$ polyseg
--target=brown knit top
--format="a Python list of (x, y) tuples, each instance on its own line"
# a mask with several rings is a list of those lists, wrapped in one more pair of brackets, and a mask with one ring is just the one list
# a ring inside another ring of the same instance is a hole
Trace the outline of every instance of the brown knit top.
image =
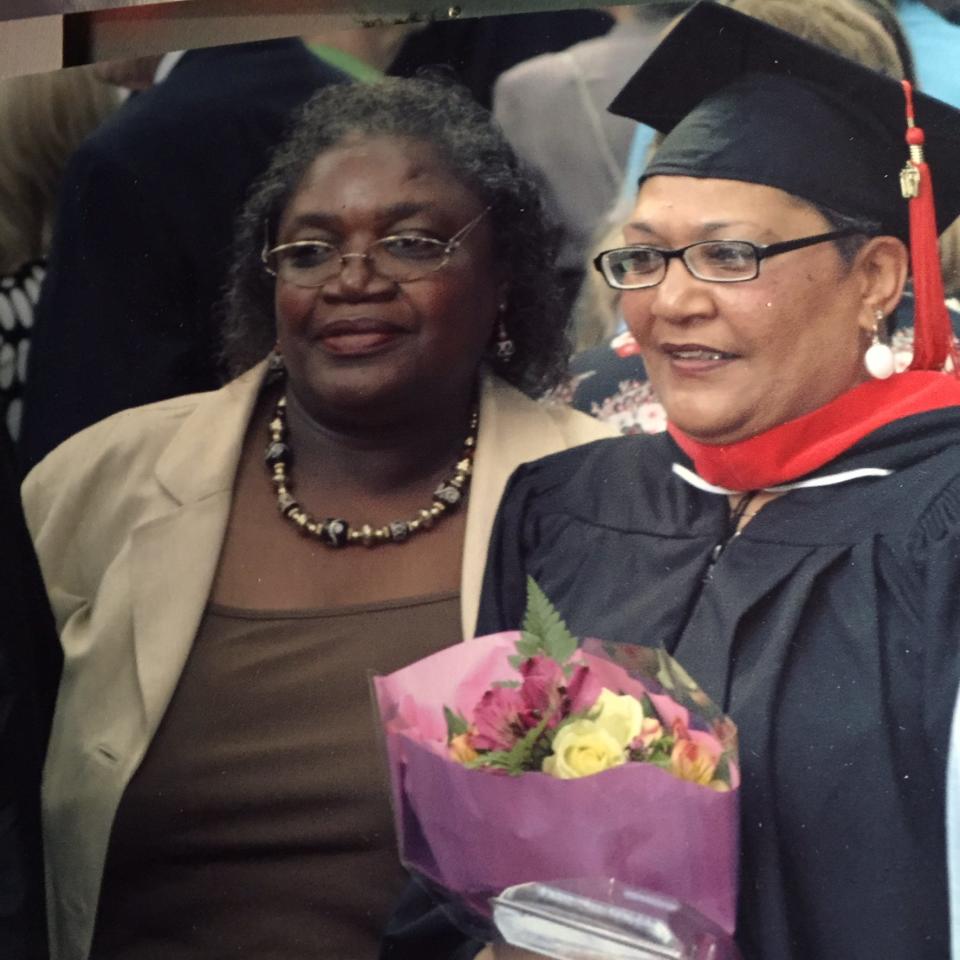
[(167, 712), (142, 763), (126, 789), (116, 817), (108, 852), (92, 953), (93, 960), (203, 960), (244, 957), (260, 960), (367, 960), (376, 956), (379, 935), (405, 879), (397, 859), (385, 774), (369, 686), (370, 674), (390, 672), (459, 640), (459, 598), (455, 593), (322, 611), (251, 611), (210, 605)]

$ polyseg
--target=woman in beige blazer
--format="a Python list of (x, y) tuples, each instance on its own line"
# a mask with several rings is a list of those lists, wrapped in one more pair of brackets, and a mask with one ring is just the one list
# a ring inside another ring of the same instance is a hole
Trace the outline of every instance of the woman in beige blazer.
[(322, 91), (307, 109), (251, 197), (240, 223), (226, 325), (226, 359), (243, 373), (222, 389), (120, 413), (65, 442), (28, 475), (25, 504), (66, 657), (43, 788), (52, 944), (54, 960), (251, 956), (258, 960), (375, 957), (380, 928), (404, 879), (397, 863), (366, 686), (368, 673), (387, 671), (472, 634), (488, 534), (505, 481), (518, 463), (608, 434), (605, 428), (577, 414), (528, 399), (557, 379), (564, 356), (564, 326), (554, 309), (553, 248), (533, 184), (483, 111), (457, 91), (422, 80)]

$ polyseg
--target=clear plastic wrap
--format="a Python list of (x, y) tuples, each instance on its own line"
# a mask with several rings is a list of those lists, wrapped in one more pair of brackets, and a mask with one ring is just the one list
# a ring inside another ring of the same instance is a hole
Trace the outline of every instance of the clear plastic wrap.
[(629, 886), (618, 881), (592, 878), (548, 883), (526, 883), (508, 888), (493, 900), (493, 919), (500, 934), (508, 944), (554, 960), (739, 960), (739, 954), (732, 940), (719, 926), (674, 898)]

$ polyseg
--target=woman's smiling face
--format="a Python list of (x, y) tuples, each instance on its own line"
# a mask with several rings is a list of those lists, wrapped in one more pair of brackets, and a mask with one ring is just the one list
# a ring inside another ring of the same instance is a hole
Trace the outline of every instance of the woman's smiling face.
[[(702, 442), (721, 444), (745, 439), (816, 409), (866, 379), (862, 361), (866, 335), (873, 327), (876, 313), (864, 301), (866, 286), (861, 269), (846, 264), (835, 244), (829, 242), (763, 259), (757, 279), (727, 284), (696, 280), (677, 257), (669, 262), (665, 279), (656, 287), (622, 293), (622, 312), (642, 351), (650, 378), (674, 426)], [(833, 228), (815, 208), (775, 188), (736, 181), (657, 175), (643, 183), (625, 241), (671, 249), (704, 240), (743, 240), (763, 245), (829, 232)]]
[(427, 403), (439, 403), (470, 391), (486, 346), (490, 342), (503, 286), (494, 260), (490, 225), (481, 200), (451, 174), (430, 144), (401, 138), (359, 136), (348, 138), (315, 158), (280, 219), (276, 244), (316, 239), (336, 246), (343, 254), (362, 254), (378, 239), (401, 233), (447, 241), (477, 216), (481, 218), (444, 267), (417, 280), (398, 282), (379, 276), (362, 257), (349, 258), (340, 273), (318, 288), (303, 288), (278, 278), (275, 293), (278, 342), (287, 367), (291, 386), (308, 411), (318, 418), (397, 415)]

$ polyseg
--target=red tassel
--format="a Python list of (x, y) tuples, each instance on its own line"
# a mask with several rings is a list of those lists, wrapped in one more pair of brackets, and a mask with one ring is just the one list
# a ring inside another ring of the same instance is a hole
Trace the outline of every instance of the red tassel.
[(915, 125), (911, 83), (905, 79), (902, 83), (906, 100), (907, 131), (905, 139), (910, 148), (910, 158), (901, 174), (901, 187), (905, 198), (909, 198), (910, 240), (911, 261), (915, 298), (914, 351), (910, 370), (943, 370), (948, 358), (952, 361), (953, 376), (960, 377), (957, 349), (948, 311), (946, 307), (938, 244), (938, 234), (931, 176), (923, 155), (924, 131)]

